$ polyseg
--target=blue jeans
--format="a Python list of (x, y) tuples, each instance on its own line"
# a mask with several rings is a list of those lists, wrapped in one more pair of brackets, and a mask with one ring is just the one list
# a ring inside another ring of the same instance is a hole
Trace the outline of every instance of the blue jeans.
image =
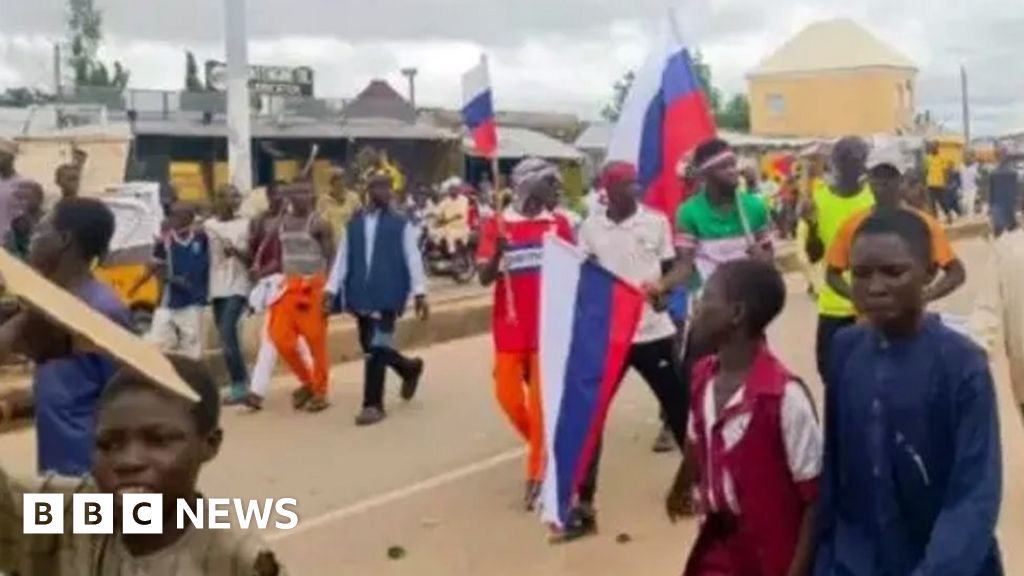
[(235, 392), (242, 390), (247, 386), (248, 380), (247, 370), (241, 349), (238, 328), (238, 324), (247, 307), (247, 299), (241, 295), (222, 298), (214, 298), (212, 302), (215, 320), (222, 344), (224, 356)]

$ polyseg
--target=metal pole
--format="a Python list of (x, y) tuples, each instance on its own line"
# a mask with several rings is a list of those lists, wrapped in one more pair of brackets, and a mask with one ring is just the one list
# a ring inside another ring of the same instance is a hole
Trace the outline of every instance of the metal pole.
[(415, 78), (418, 72), (417, 68), (406, 68), (401, 70), (401, 73), (407, 78), (408, 84), (408, 95), (411, 106), (415, 109), (416, 107)]
[(961, 78), (963, 130), (965, 146), (970, 146), (971, 137), (970, 116), (968, 82), (967, 72), (965, 66), (960, 67)]
[(63, 101), (62, 63), (61, 56), (61, 51), (59, 42), (55, 42), (54, 47), (54, 62), (53, 66), (54, 80), (54, 93), (58, 103)]
[(247, 44), (246, 0), (225, 0), (225, 24), (227, 71), (227, 86), (229, 173), (229, 181), (245, 195), (252, 189), (251, 122)]

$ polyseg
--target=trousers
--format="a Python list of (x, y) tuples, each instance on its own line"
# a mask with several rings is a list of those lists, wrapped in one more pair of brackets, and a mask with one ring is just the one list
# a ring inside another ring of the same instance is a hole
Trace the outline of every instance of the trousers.
[[(323, 274), (308, 277), (291, 276), (286, 279), (284, 291), (278, 300), (272, 305), (269, 332), (278, 353), (285, 361), (304, 387), (318, 397), (326, 396), (328, 389), (328, 367), (326, 337), (327, 331), (327, 318), (323, 313), (322, 304), (326, 280)], [(299, 348), (299, 339), (306, 340), (312, 359), (312, 367), (308, 366)]]
[(544, 454), (544, 435), (538, 354), (535, 350), (526, 352), (496, 352), (494, 369), (495, 393), (499, 405), (513, 426), (527, 444), (526, 472), (529, 480), (539, 481), (543, 480)]

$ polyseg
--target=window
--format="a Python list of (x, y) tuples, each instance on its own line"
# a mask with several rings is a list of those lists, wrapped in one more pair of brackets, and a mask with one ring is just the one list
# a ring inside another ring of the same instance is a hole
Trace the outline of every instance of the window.
[(785, 114), (785, 98), (780, 94), (767, 94), (767, 106), (770, 117), (779, 118)]

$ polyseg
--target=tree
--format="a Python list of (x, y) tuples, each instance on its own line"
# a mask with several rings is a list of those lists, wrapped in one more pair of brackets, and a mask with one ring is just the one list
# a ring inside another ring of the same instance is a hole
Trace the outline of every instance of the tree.
[[(699, 50), (694, 53), (692, 62), (702, 91), (719, 127), (731, 130), (744, 132), (750, 130), (750, 115), (749, 102), (745, 94), (734, 94), (723, 106), (723, 92), (714, 85), (711, 67), (704, 59), (703, 55)], [(613, 93), (611, 101), (604, 106), (601, 113), (603, 118), (610, 123), (618, 120), (623, 105), (635, 78), (635, 73), (630, 69), (613, 85)]]
[(721, 105), (721, 93), (719, 89), (714, 86), (712, 72), (709, 64), (705, 62), (702, 52), (698, 49), (694, 54), (693, 59), (693, 63), (701, 89), (704, 94), (710, 108), (717, 115)]
[(190, 51), (186, 51), (186, 66), (185, 89), (188, 92), (200, 92), (205, 91), (205, 86), (199, 78), (197, 63), (194, 54)]
[(742, 94), (734, 94), (722, 110), (716, 112), (716, 121), (719, 127), (741, 132), (746, 132), (750, 130), (750, 108), (748, 98)]
[(51, 103), (56, 101), (56, 97), (53, 95), (34, 88), (20, 87), (15, 88), (9, 88), (0, 94), (0, 106), (20, 108), (25, 108), (34, 105)]
[(102, 13), (94, 6), (94, 0), (68, 0), (68, 21), (70, 53), (69, 63), (74, 73), (75, 86), (107, 87), (122, 90), (127, 86), (130, 75), (129, 71), (119, 62), (113, 62), (113, 74), (106, 64), (99, 60), (98, 54), (102, 41)]
[(609, 122), (616, 122), (621, 114), (623, 105), (635, 79), (635, 74), (632, 70), (628, 70), (613, 86), (613, 94), (612, 101), (605, 105), (601, 113), (602, 117)]

